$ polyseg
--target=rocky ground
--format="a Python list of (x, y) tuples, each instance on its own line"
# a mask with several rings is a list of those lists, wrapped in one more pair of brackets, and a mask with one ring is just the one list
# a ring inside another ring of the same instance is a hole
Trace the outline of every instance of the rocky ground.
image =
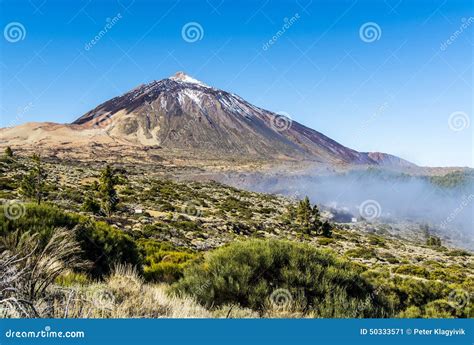
[[(425, 245), (426, 240), (419, 224), (392, 220), (378, 220), (373, 222), (361, 220), (338, 223), (333, 210), (321, 206), (322, 217), (333, 221), (335, 225), (334, 237), (330, 239), (303, 235), (292, 228), (288, 216), (288, 207), (296, 203), (296, 199), (287, 197), (240, 190), (211, 180), (220, 177), (197, 168), (184, 168), (175, 166), (120, 163), (115, 165), (120, 177), (118, 188), (120, 202), (119, 211), (108, 219), (95, 215), (98, 220), (105, 220), (114, 226), (128, 233), (150, 233), (159, 240), (169, 241), (178, 246), (200, 251), (216, 248), (235, 239), (255, 237), (270, 238), (281, 238), (312, 243), (316, 246), (330, 248), (343, 256), (348, 251), (354, 261), (380, 265), (417, 264), (424, 261), (436, 261), (443, 265), (462, 265), (468, 273), (473, 274), (472, 260), (462, 256), (450, 255), (457, 250), (445, 240), (442, 247), (430, 247)], [(47, 183), (47, 200), (75, 212), (81, 212), (81, 204), (93, 184), (98, 181), (99, 173), (105, 162), (94, 162), (66, 161), (52, 158), (44, 160), (43, 165), (48, 174)], [(28, 168), (31, 163), (26, 158), (17, 158), (15, 164), (2, 172), (0, 198), (4, 201), (21, 198), (17, 190), (19, 178)]]

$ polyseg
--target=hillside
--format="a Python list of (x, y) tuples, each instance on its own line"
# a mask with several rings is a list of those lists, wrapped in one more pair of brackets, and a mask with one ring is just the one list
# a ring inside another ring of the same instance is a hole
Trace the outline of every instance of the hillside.
[[(30, 159), (15, 156), (0, 162), (2, 211), (0, 217), (3, 254), (25, 250), (31, 254), (32, 247), (23, 247), (36, 232), (45, 243), (55, 234), (75, 247), (74, 252), (90, 263), (80, 265), (69, 256), (60, 259), (69, 262), (49, 284), (47, 290), (32, 297), (35, 304), (43, 307), (54, 301), (57, 307), (36, 310), (43, 316), (83, 317), (93, 315), (97, 317), (349, 317), (473, 317), (469, 298), (472, 294), (474, 271), (472, 253), (455, 248), (446, 236), (439, 239), (441, 243), (430, 241), (437, 238), (436, 230), (421, 224), (395, 221), (385, 222), (360, 219), (356, 222), (341, 221), (331, 209), (320, 208), (320, 222), (330, 221), (332, 233), (325, 235), (305, 228), (298, 220), (301, 201), (283, 196), (245, 191), (212, 181), (199, 182), (180, 179), (176, 168), (161, 166), (157, 169), (135, 164), (116, 164), (112, 171), (115, 176), (118, 206), (109, 216), (96, 203), (102, 190), (105, 164), (98, 162), (85, 164), (81, 162), (47, 159), (41, 164), (45, 175), (42, 205), (35, 205), (23, 192), (25, 179), (35, 166)], [(325, 286), (296, 279), (306, 269), (321, 274), (321, 267), (330, 267)], [(247, 266), (254, 271), (259, 282), (266, 285), (254, 290), (252, 281), (239, 269)], [(220, 285), (219, 279), (239, 279), (241, 288)], [(67, 312), (59, 307), (74, 295), (74, 301)], [(253, 264), (284, 260), (279, 264), (271, 264), (261, 273), (262, 267)], [(44, 255), (60, 255), (61, 250), (48, 248)], [(115, 268), (117, 264), (132, 265), (136, 268)], [(240, 289), (248, 285), (249, 290), (244, 294)], [(205, 278), (210, 269), (215, 269), (209, 278)], [(343, 295), (333, 295), (328, 291), (337, 291)], [(348, 305), (340, 304), (341, 300), (351, 301)], [(209, 298), (218, 304), (208, 305)], [(280, 264), (287, 268), (278, 272)], [(319, 286), (324, 290), (314, 291)]]

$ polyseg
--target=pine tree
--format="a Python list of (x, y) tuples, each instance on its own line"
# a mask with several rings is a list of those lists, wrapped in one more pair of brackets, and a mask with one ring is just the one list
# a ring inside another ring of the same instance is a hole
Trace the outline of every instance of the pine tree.
[(317, 205), (314, 205), (311, 210), (311, 217), (310, 221), (311, 227), (311, 231), (316, 231), (314, 232), (319, 233), (321, 229), (321, 225), (322, 225), (320, 218), (320, 213), (318, 208)]
[(109, 216), (115, 211), (116, 211), (117, 205), (119, 201), (115, 187), (117, 180), (113, 170), (108, 164), (101, 173), (99, 181), (99, 191), (101, 202), (101, 206), (103, 211)]
[(303, 229), (307, 229), (310, 227), (312, 210), (310, 202), (308, 197), (306, 196), (303, 200), (299, 201), (296, 211), (296, 221)]
[(328, 238), (332, 237), (332, 225), (326, 220), (322, 225), (321, 227), (322, 235), (323, 236)]
[(44, 186), (47, 175), (43, 168), (41, 163), (41, 159), (39, 155), (34, 154), (32, 158), (33, 162), (33, 166), (25, 176), (24, 176), (20, 185), (20, 192), (28, 198), (35, 199), (38, 205), (40, 204), (43, 198), (44, 194)]
[(441, 240), (439, 237), (435, 236), (431, 236), (427, 239), (426, 244), (429, 246), (433, 246), (438, 247), (442, 245)]
[(300, 230), (305, 233), (310, 234), (314, 233), (318, 234), (321, 232), (321, 228), (320, 213), (317, 205), (312, 206), (307, 195), (303, 200), (299, 202), (296, 211), (296, 223), (300, 226)]
[(4, 152), (6, 157), (10, 158), (13, 157), (13, 152), (11, 148), (11, 147), (8, 146), (5, 150)]
[(421, 224), (420, 227), (421, 230), (425, 239), (429, 239), (430, 235), (429, 227), (428, 224)]

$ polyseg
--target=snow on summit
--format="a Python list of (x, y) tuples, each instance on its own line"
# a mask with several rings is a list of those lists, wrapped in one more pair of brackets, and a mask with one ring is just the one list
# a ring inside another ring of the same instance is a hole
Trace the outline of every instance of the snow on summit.
[(170, 79), (175, 81), (188, 83), (197, 84), (203, 86), (208, 87), (208, 86), (200, 81), (193, 78), (183, 72), (177, 72), (177, 73), (169, 78)]

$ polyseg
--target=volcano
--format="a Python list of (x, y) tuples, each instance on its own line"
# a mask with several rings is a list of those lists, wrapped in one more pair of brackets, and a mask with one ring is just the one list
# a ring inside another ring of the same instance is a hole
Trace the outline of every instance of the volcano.
[(317, 131), (303, 125), (282, 114), (263, 109), (251, 104), (235, 94), (212, 87), (182, 72), (179, 72), (168, 78), (141, 85), (122, 95), (102, 103), (70, 124), (34, 123), (0, 130), (1, 144), (43, 146), (54, 146), (59, 149), (63, 145), (70, 148), (94, 145), (132, 145), (136, 150), (152, 148), (158, 148), (164, 152), (184, 152), (194, 157), (203, 156), (216, 159), (241, 158), (256, 160), (301, 160), (330, 165), (371, 165), (397, 167), (410, 167), (415, 165), (395, 156), (378, 152), (359, 152), (346, 147)]

